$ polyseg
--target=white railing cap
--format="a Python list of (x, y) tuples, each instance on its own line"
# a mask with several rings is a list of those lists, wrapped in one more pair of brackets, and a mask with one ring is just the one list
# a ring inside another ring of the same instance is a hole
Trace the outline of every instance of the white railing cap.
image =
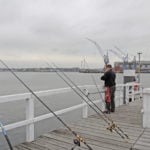
[(10, 95), (0, 96), (0, 103), (4, 103), (9, 102), (20, 100), (27, 99), (31, 97), (31, 93), (20, 93), (22, 94), (18, 94)]
[(144, 94), (150, 94), (150, 88), (145, 88), (143, 91)]

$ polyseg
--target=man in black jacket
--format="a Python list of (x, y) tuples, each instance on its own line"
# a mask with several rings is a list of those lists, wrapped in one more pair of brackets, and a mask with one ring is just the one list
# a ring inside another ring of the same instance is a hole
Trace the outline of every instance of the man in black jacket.
[(105, 96), (106, 108), (106, 110), (107, 108), (106, 113), (115, 112), (115, 99), (114, 101), (115, 93), (115, 88), (116, 82), (115, 84), (116, 75), (114, 71), (113, 73), (112, 67), (109, 63), (107, 66), (106, 64), (105, 72), (103, 76), (102, 75), (101, 80), (104, 80), (105, 92)]

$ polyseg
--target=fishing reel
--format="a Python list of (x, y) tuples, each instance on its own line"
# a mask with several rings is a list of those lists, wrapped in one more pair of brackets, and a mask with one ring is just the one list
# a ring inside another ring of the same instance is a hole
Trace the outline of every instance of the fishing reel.
[(74, 144), (74, 146), (70, 149), (73, 150), (77, 147), (80, 147), (81, 144), (79, 139), (75, 139), (73, 140)]
[(83, 91), (87, 98), (90, 94), (89, 92), (86, 88), (84, 89), (83, 90)]
[(110, 130), (110, 132), (114, 132), (112, 131), (116, 128), (116, 124), (112, 123), (107, 127), (107, 130)]

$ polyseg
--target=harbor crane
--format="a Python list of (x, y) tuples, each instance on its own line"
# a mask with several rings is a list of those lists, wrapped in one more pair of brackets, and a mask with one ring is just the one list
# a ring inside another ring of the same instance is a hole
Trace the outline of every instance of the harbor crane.
[[(116, 49), (121, 52), (125, 57), (126, 55), (128, 60), (129, 59), (131, 61), (132, 65), (132, 69), (136, 70), (136, 56), (134, 56), (130, 54), (131, 55), (126, 54), (120, 49), (116, 46), (115, 47)], [(127, 56), (127, 55), (128, 55), (129, 56)]]
[(117, 51), (121, 53), (121, 55), (125, 56), (128, 55), (121, 50), (121, 49), (116, 46), (113, 47), (117, 50)]
[(124, 61), (125, 59), (125, 57), (116, 51), (112, 49), (107, 50), (109, 51), (115, 55), (119, 58)]
[(119, 53), (116, 51), (112, 49), (109, 49), (110, 53), (111, 52), (123, 61), (124, 67), (124, 69), (127, 69), (128, 67), (128, 54), (125, 56), (120, 53)]
[(127, 63), (128, 61), (128, 54), (126, 55), (122, 55), (116, 51), (112, 49), (107, 50), (111, 52), (114, 54), (119, 58), (122, 60), (123, 60), (124, 63)]
[(136, 68), (136, 56), (133, 56), (133, 60), (131, 57), (132, 56), (130, 56), (127, 54), (126, 54), (117, 47), (115, 45), (115, 48), (119, 51), (117, 51), (110, 49), (109, 51), (116, 55), (116, 56), (122, 60), (124, 65), (124, 69), (128, 69), (129, 59), (130, 57), (131, 63), (132, 63), (131, 68), (135, 70)]
[(136, 63), (136, 56), (130, 55), (132, 54), (129, 55), (125, 53), (119, 48), (116, 46), (113, 47), (125, 57), (128, 57), (126, 59), (130, 60), (131, 62)]
[(95, 45), (103, 59), (106, 66), (109, 62), (108, 50), (107, 53), (105, 53), (97, 42), (91, 39), (87, 38), (86, 39)]

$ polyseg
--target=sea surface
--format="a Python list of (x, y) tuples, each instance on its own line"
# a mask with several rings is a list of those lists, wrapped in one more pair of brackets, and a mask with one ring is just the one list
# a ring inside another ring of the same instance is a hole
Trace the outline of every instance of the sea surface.
[[(17, 72), (17, 75), (34, 91), (39, 91), (53, 89), (68, 87), (68, 86), (63, 80), (58, 77), (56, 73), (40, 72)], [(16, 101), (16, 102), (7, 103), (3, 104), (0, 104), (0, 121), (2, 121), (4, 125), (15, 122), (20, 121), (25, 119), (25, 103), (24, 101), (20, 102)], [(55, 111), (75, 105), (81, 103), (81, 98), (78, 96), (73, 92), (68, 92), (70, 93), (66, 93), (45, 97), (41, 97), (42, 100), (51, 108)], [(0, 72), (0, 96), (16, 94), (21, 93), (28, 93), (28, 91), (11, 73), (7, 72)], [(91, 75), (94, 76), (95, 80), (96, 80), (97, 84), (103, 86), (103, 81), (99, 80), (102, 74), (76, 73), (71, 73), (67, 72), (66, 74), (69, 76), (76, 85), (94, 85)], [(42, 134), (57, 128), (59, 128), (63, 126), (54, 118), (50, 118), (52, 119), (45, 120), (41, 122), (36, 123), (35, 128), (35, 137), (37, 137)], [(8, 134), (13, 145), (15, 145), (24, 141), (25, 141), (25, 127), (22, 127), (15, 130), (8, 131)], [(82, 111), (80, 110), (78, 111), (74, 111), (70, 113), (63, 115), (60, 116), (63, 120), (67, 122), (67, 123), (74, 122), (81, 119), (82, 115)], [(37, 101), (35, 99), (35, 116), (37, 116), (43, 114), (48, 113), (46, 109)], [(150, 74), (141, 74), (141, 82), (143, 87), (146, 88), (150, 87)], [(9, 148), (8, 147), (4, 138), (0, 132), (0, 150), (6, 150)], [(119, 84), (123, 83), (123, 75), (121, 74), (117, 74), (117, 78), (116, 83)], [(93, 98), (97, 98), (95, 97), (93, 96)]]

